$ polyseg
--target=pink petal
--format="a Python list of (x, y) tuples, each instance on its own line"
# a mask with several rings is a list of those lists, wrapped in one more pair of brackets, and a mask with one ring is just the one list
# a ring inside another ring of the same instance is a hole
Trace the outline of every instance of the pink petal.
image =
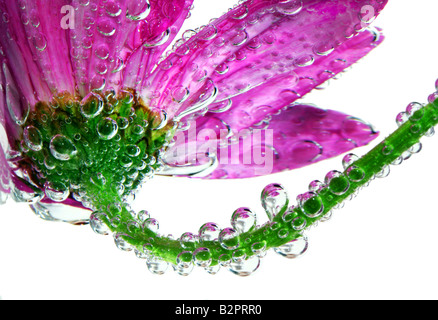
[(174, 167), (178, 167), (180, 172), (190, 166), (196, 165), (200, 167), (209, 161), (207, 155), (217, 157), (217, 165), (196, 176), (204, 178), (244, 178), (269, 174), (302, 167), (346, 152), (354, 148), (365, 145), (378, 136), (368, 124), (339, 112), (319, 109), (309, 105), (292, 105), (273, 117), (265, 128), (241, 130), (238, 135), (232, 135), (225, 140), (229, 129), (220, 119), (213, 116), (200, 118), (187, 132), (177, 138), (176, 144), (168, 151), (166, 161), (170, 162)]
[[(311, 66), (300, 68), (294, 72), (276, 76), (260, 85), (246, 92), (228, 99), (215, 103), (209, 106), (210, 111), (204, 116), (218, 118), (232, 128), (232, 132), (238, 132), (245, 128), (257, 127), (263, 121), (272, 114), (287, 106), (341, 72), (346, 68), (350, 67), (382, 42), (383, 36), (378, 33), (365, 31), (341, 45), (338, 49), (328, 56), (322, 57)], [(222, 112), (225, 109), (232, 105), (228, 111)]]
[[(383, 9), (387, 1), (373, 0), (324, 1), (306, 0), (302, 1), (262, 0), (253, 0), (244, 2), (207, 26), (203, 28), (186, 42), (181, 44), (160, 66), (155, 73), (151, 82), (153, 86), (149, 93), (150, 105), (165, 108), (170, 117), (177, 116), (193, 106), (193, 100), (189, 95), (202, 96), (202, 88), (207, 81), (213, 81), (218, 91), (216, 102), (223, 101), (258, 87), (267, 82), (286, 82), (289, 90), (295, 91), (301, 96), (317, 85), (321, 77), (326, 79), (325, 67), (328, 60), (335, 61), (333, 57), (339, 47), (368, 26), (369, 17), (366, 13), (374, 11), (373, 18)], [(309, 85), (298, 84), (298, 78), (312, 78)], [(340, 72), (346, 66), (336, 66), (333, 72)]]
[[(0, 43), (4, 56), (0, 54), (2, 64), (7, 64), (11, 74), (17, 83), (19, 90), (33, 106), (36, 101), (49, 101), (53, 94), (65, 91), (74, 94), (77, 90), (83, 97), (92, 90), (107, 90), (112, 88), (118, 90), (126, 86), (138, 85), (148, 73), (178, 31), (182, 23), (187, 16), (193, 0), (130, 0), (124, 1), (102, 0), (0, 0), (0, 9), (3, 13), (0, 22)], [(170, 36), (160, 45), (156, 43), (168, 30)], [(132, 55), (133, 63), (128, 63)], [(140, 61), (146, 64), (136, 64)]]

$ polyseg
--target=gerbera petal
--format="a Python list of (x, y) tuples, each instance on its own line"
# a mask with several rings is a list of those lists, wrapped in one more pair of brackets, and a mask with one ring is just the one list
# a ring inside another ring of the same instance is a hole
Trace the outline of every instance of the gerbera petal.
[(191, 103), (185, 103), (192, 94), (201, 96), (200, 91), (207, 81), (213, 81), (218, 91), (215, 102), (220, 102), (248, 91), (270, 81), (283, 78), (288, 82), (290, 90), (295, 90), (301, 96), (309, 91), (308, 86), (297, 86), (297, 79), (309, 77), (314, 78), (324, 71), (321, 61), (327, 61), (327, 55), (331, 56), (340, 46), (364, 29), (372, 19), (367, 15), (363, 16), (363, 12), (372, 12), (373, 18), (382, 10), (387, 1), (368, 0), (330, 1), (317, 1), (313, 0), (293, 1), (272, 0), (274, 1), (252, 0), (243, 2), (223, 16), (202, 28), (186, 42), (180, 44), (170, 56), (160, 64), (160, 68), (155, 73), (152, 84), (155, 88), (149, 92), (150, 105), (155, 106), (163, 106), (170, 116), (178, 115), (191, 107)]
[(78, 26), (73, 30), (72, 45), (74, 51), (73, 60), (76, 80), (79, 84), (80, 92), (84, 94), (92, 90), (100, 90), (113, 88), (117, 91), (124, 86), (133, 88), (145, 78), (150, 70), (157, 62), (158, 58), (179, 30), (182, 23), (187, 16), (193, 0), (178, 0), (170, 1), (158, 0), (150, 1), (146, 0), (112, 1), (89, 1), (88, 6), (81, 5), (82, 1), (74, 0), (72, 5), (79, 10), (75, 15), (79, 17)]
[[(65, 91), (72, 93), (78, 91), (83, 97), (92, 90), (117, 89), (140, 80), (133, 75), (146, 75), (157, 62), (158, 58), (179, 30), (191, 7), (193, 0), (129, 0), (125, 1), (89, 0), (19, 0), (1, 0), (0, 39), (5, 59), (12, 75), (19, 80), (20, 89), (32, 105), (37, 101), (49, 101), (53, 94)], [(145, 63), (144, 55), (148, 55), (145, 67), (140, 67), (136, 62)], [(130, 68), (128, 62), (132, 54), (133, 60)], [(141, 59), (134, 54), (138, 51)]]
[(193, 0), (174, 0), (172, 1), (162, 0), (149, 1), (152, 10), (147, 19), (139, 23), (129, 42), (130, 46), (137, 49), (133, 51), (128, 60), (124, 74), (124, 86), (136, 89), (141, 92), (143, 88), (149, 86), (148, 75), (157, 64), (164, 51), (175, 38), (185, 20), (189, 15)]
[[(330, 55), (325, 57), (321, 57), (314, 65), (296, 70), (295, 72), (280, 74), (258, 86), (244, 93), (215, 103), (209, 106), (209, 111), (204, 117), (213, 117), (219, 119), (224, 123), (231, 128), (233, 132), (238, 132), (243, 129), (248, 128), (256, 128), (264, 125), (263, 122), (269, 122), (269, 116), (284, 107), (289, 105), (316, 87), (321, 85), (355, 63), (377, 46), (384, 39), (377, 29), (374, 31), (366, 31), (361, 33), (352, 39), (346, 42)], [(246, 78), (249, 82), (251, 78)], [(241, 81), (245, 81), (244, 77)]]
[(285, 170), (299, 168), (346, 152), (354, 148), (365, 145), (375, 138), (378, 134), (370, 126), (360, 120), (339, 112), (330, 110), (323, 110), (311, 105), (290, 105), (276, 115), (274, 115), (266, 127), (258, 129), (250, 129), (241, 130), (239, 134), (228, 136), (228, 142), (224, 143), (230, 129), (219, 118), (211, 117), (201, 117), (191, 129), (176, 136), (175, 144), (168, 150), (166, 161), (171, 164), (174, 175), (186, 175), (205, 178), (244, 178), (269, 174)]

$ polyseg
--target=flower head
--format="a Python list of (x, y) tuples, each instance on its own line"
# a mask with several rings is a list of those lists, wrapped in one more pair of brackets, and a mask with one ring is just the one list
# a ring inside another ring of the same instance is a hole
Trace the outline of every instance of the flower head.
[(189, 30), (166, 52), (190, 12), (192, 0), (99, 1), (95, 0), (1, 0), (0, 5), (0, 122), (8, 141), (3, 141), (0, 151), (0, 192), (20, 194), (22, 199), (33, 195), (32, 201), (74, 202), (73, 198), (87, 205), (94, 202), (90, 189), (107, 187), (126, 197), (157, 170), (165, 174), (188, 175), (196, 174), (211, 178), (241, 178), (296, 168), (336, 155), (371, 141), (376, 135), (372, 128), (359, 120), (341, 113), (296, 103), (298, 99), (355, 63), (383, 40), (379, 32), (366, 29), (388, 1), (244, 0), (221, 17), (196, 30)]

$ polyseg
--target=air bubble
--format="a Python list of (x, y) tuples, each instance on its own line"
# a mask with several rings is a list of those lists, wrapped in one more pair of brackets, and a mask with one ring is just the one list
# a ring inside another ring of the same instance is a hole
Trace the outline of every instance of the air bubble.
[(94, 118), (102, 113), (102, 112), (104, 108), (104, 102), (101, 96), (96, 93), (92, 92), (91, 91), (81, 102), (81, 104), (80, 111), (83, 116), (88, 119)]
[(249, 210), (251, 209), (242, 207), (242, 208), (237, 209), (233, 214), (231, 220), (231, 224), (234, 229), (241, 234), (242, 233), (249, 232), (253, 230), (256, 226), (256, 215)]
[(231, 250), (238, 248), (240, 244), (239, 235), (237, 231), (232, 228), (225, 228), (220, 232), (219, 237), (219, 241), (221, 245), (224, 249)]
[(64, 202), (68, 198), (70, 194), (70, 190), (63, 183), (59, 182), (46, 182), (44, 186), (46, 196), (51, 200), (57, 202)]
[(24, 140), (27, 146), (32, 150), (36, 152), (37, 152), (41, 150), (43, 145), (42, 136), (39, 130), (33, 126), (28, 126), (24, 129), (23, 136)]
[(218, 225), (214, 223), (207, 223), (203, 225), (202, 225), (199, 231), (199, 237), (200, 241), (213, 241), (218, 239), (220, 233), (220, 229)]
[(197, 248), (193, 253), (193, 259), (195, 264), (200, 267), (205, 267), (203, 268), (209, 267), (212, 261), (212, 256), (210, 250), (207, 248)]
[(90, 216), (90, 226), (95, 233), (102, 235), (109, 235), (110, 231), (106, 224), (104, 223), (104, 219), (107, 216), (103, 213), (95, 212)]
[(313, 192), (307, 192), (307, 193), (300, 195), (297, 200), (298, 200), (299, 204), (300, 207), (306, 216), (310, 218), (316, 218), (320, 216), (323, 212), (324, 211), (324, 207), (322, 199), (319, 195)]
[(276, 248), (274, 248), (274, 251), (278, 254), (286, 258), (291, 259), (295, 259), (301, 256), (307, 251), (308, 247), (308, 242), (307, 237), (303, 236), (303, 237), (298, 238), (291, 241), (286, 244)]
[(148, 258), (146, 262), (147, 267), (150, 272), (157, 275), (162, 275), (167, 271), (169, 264), (169, 263), (157, 257), (148, 257)]
[(232, 261), (228, 266), (229, 271), (239, 276), (245, 277), (250, 275), (258, 269), (260, 265), (260, 258), (256, 256), (254, 256), (246, 260), (239, 262)]
[(341, 195), (345, 194), (348, 190), (350, 186), (350, 184), (348, 180), (341, 172), (334, 170), (328, 173), (325, 178), (325, 184), (328, 185), (329, 190), (333, 193), (337, 195)]
[(58, 134), (51, 139), (49, 147), (51, 154), (57, 159), (63, 161), (67, 161), (73, 158), (77, 153), (78, 152), (76, 147), (71, 140), (64, 136), (60, 134)]
[(289, 202), (287, 194), (282, 185), (274, 183), (267, 186), (263, 190), (261, 195), (261, 199), (262, 205), (271, 221), (276, 215), (286, 208)]
[(118, 132), (118, 125), (116, 121), (114, 119), (110, 118), (105, 118), (100, 121), (97, 125), (97, 132), (99, 136), (102, 140), (109, 140), (113, 139)]

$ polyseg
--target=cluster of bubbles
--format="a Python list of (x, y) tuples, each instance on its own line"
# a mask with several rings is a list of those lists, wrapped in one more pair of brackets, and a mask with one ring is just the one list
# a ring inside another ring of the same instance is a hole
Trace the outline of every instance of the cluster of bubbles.
[(99, 94), (93, 92), (82, 99), (65, 94), (59, 96), (50, 103), (38, 103), (22, 125), (22, 138), (17, 141), (17, 151), (10, 151), (7, 156), (10, 164), (16, 167), (18, 175), (27, 188), (13, 186), (11, 194), (16, 201), (29, 203), (40, 216), (45, 217), (44, 205), (38, 203), (43, 200), (61, 203), (72, 197), (88, 208), (95, 209), (92, 188), (98, 189), (107, 188), (114, 190), (125, 200), (129, 199), (145, 181), (153, 177), (154, 173), (163, 166), (159, 159), (169, 140), (168, 134), (173, 126), (164, 113), (151, 110), (142, 104), (135, 92), (122, 91), (117, 95), (114, 90)]
[[(283, 186), (275, 183), (265, 187), (261, 194), (261, 203), (269, 222), (259, 226), (256, 215), (250, 208), (242, 207), (234, 211), (230, 220), (231, 227), (221, 228), (218, 224), (210, 222), (203, 224), (197, 233), (185, 232), (177, 240), (170, 236), (158, 235), (159, 227), (157, 220), (150, 217), (145, 210), (137, 214), (132, 213), (133, 219), (127, 223), (127, 233), (114, 232), (113, 236), (116, 246), (123, 251), (134, 251), (137, 257), (146, 260), (147, 269), (155, 274), (163, 274), (170, 268), (180, 275), (189, 275), (197, 266), (212, 274), (216, 274), (223, 267), (240, 276), (248, 276), (259, 268), (261, 258), (265, 257), (269, 249), (288, 259), (294, 259), (304, 254), (308, 248), (308, 238), (303, 234), (305, 230), (331, 218), (333, 210), (343, 207), (345, 200), (353, 199), (363, 187), (368, 186), (372, 179), (386, 177), (389, 173), (389, 165), (382, 168), (382, 170), (371, 176), (366, 172), (367, 168), (360, 165), (360, 157), (349, 152), (342, 160), (343, 172), (334, 170), (328, 172), (323, 181), (315, 180), (309, 184), (308, 191), (298, 196), (295, 205), (290, 205), (290, 200)], [(140, 247), (128, 244), (135, 236), (135, 232), (131, 233), (132, 228), (138, 232), (146, 229), (153, 232), (157, 237), (178, 245), (180, 250), (174, 262), (161, 257), (154, 248), (157, 241), (153, 236)], [(412, 103), (407, 106), (406, 110), (398, 115), (396, 121), (399, 126), (410, 120), (411, 130), (415, 130), (415, 122), (421, 119), (424, 113), (424, 104)], [(91, 215), (91, 226), (96, 233), (107, 235), (111, 233), (107, 225), (107, 214), (96, 212)], [(415, 144), (391, 164), (397, 165), (422, 149), (420, 144)], [(394, 150), (386, 141), (377, 147), (384, 146), (380, 151), (383, 156), (391, 155)], [(429, 130), (426, 135), (433, 136), (433, 130)]]
[[(120, 219), (114, 218), (108, 221), (108, 213), (95, 211), (90, 218), (90, 225), (94, 232), (103, 235), (113, 235), (115, 245), (122, 251), (134, 252), (137, 257), (145, 260), (148, 270), (157, 275), (164, 274), (167, 270), (172, 269), (180, 275), (185, 276), (189, 275), (196, 267), (200, 267), (210, 274), (216, 274), (223, 267), (235, 274), (241, 276), (248, 276), (258, 269), (260, 265), (260, 259), (266, 256), (268, 248), (265, 240), (253, 240), (250, 234), (264, 228), (264, 234), (277, 234), (281, 239), (285, 236), (274, 221), (270, 221), (262, 226), (257, 225), (256, 214), (244, 206), (234, 211), (230, 220), (231, 227), (220, 228), (218, 224), (212, 222), (204, 223), (199, 229), (198, 233), (185, 232), (176, 240), (171, 235), (165, 236), (159, 235), (159, 224), (157, 220), (151, 217), (147, 211), (141, 211), (137, 214), (131, 211), (132, 220), (125, 222), (127, 233), (111, 232), (111, 228), (120, 226)], [(135, 237), (135, 232), (151, 231), (159, 238), (177, 243), (181, 250), (172, 264), (154, 253), (154, 244), (158, 240), (151, 238), (139, 247), (129, 244), (129, 240)], [(287, 194), (280, 185), (273, 184), (266, 187), (263, 191), (261, 199), (267, 213), (272, 216), (279, 210), (283, 210), (288, 206)], [(307, 251), (307, 239), (303, 234), (299, 237), (282, 246), (275, 248), (275, 252), (289, 259), (297, 258)]]

